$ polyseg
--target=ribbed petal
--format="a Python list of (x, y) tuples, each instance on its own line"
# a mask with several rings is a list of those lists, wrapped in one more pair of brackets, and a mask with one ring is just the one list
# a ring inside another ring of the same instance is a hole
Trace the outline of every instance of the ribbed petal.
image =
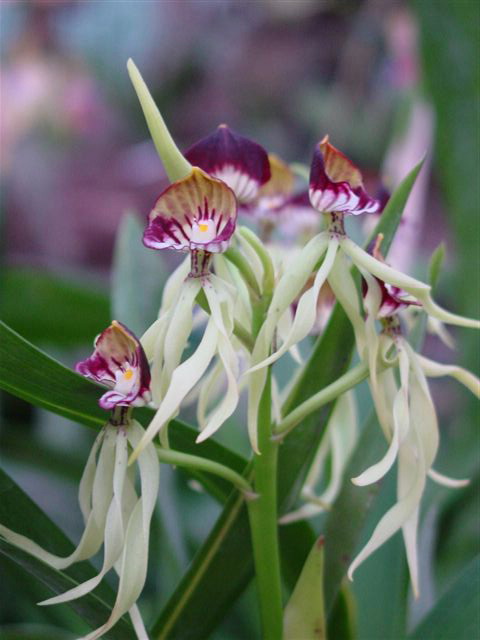
[(208, 175), (195, 166), (190, 175), (172, 184), (161, 194), (149, 215), (148, 224), (142, 240), (146, 246), (153, 249), (170, 248), (183, 251), (199, 249), (209, 252), (223, 252), (229, 246), (231, 237), (235, 229), (237, 216), (237, 205), (234, 193), (224, 182)]
[(236, 133), (224, 124), (219, 126), (214, 133), (198, 142), (188, 149), (185, 156), (191, 164), (199, 167), (208, 173), (222, 180), (230, 187), (241, 202), (249, 202), (256, 197), (260, 187), (270, 179), (270, 164), (266, 151), (258, 144)]
[(315, 150), (310, 173), (310, 188), (309, 192), (311, 204), (316, 210), (323, 213), (336, 212), (342, 212), (356, 215), (364, 213), (374, 213), (380, 211), (381, 203), (377, 200), (368, 196), (363, 187), (361, 175), (359, 171), (347, 157), (329, 143), (327, 135), (317, 146)]

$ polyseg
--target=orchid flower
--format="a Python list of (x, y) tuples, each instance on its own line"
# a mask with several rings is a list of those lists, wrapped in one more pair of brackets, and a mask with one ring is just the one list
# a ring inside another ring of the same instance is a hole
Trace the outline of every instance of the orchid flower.
[[(480, 393), (480, 381), (474, 375), (460, 367), (437, 363), (417, 354), (403, 336), (398, 317), (399, 312), (411, 305), (420, 305), (417, 300), (409, 299), (405, 292), (387, 285), (380, 279), (364, 273), (365, 283), (363, 288), (367, 330), (366, 342), (370, 367), (370, 386), (380, 424), (389, 443), (388, 448), (383, 458), (351, 481), (362, 487), (379, 481), (398, 460), (397, 502), (381, 519), (368, 542), (353, 561), (348, 572), (350, 579), (359, 565), (398, 530), (402, 528), (414, 596), (418, 596), (417, 530), (420, 504), (427, 478), (449, 487), (457, 488), (467, 485), (469, 480), (454, 480), (435, 471), (432, 466), (439, 446), (439, 434), (436, 414), (426, 378), (447, 375), (453, 376), (479, 397)], [(383, 331), (378, 335), (375, 328), (375, 320), (381, 321)], [(377, 239), (374, 249), (377, 260), (382, 260)], [(399, 384), (395, 377), (392, 366), (397, 366), (399, 371)], [(379, 372), (378, 361), (389, 368)]]
[[(258, 336), (252, 355), (252, 365), (249, 371), (250, 387), (248, 420), (250, 437), (255, 449), (258, 407), (266, 379), (266, 367), (274, 362), (310, 333), (317, 319), (317, 301), (324, 282), (328, 282), (338, 302), (342, 305), (354, 328), (359, 352), (362, 357), (365, 347), (365, 333), (355, 283), (350, 273), (349, 262), (359, 269), (362, 274), (368, 273), (382, 281), (392, 300), (393, 296), (414, 297), (430, 316), (442, 322), (468, 327), (480, 328), (480, 322), (451, 313), (441, 308), (432, 299), (430, 286), (398, 271), (364, 251), (346, 235), (343, 216), (375, 213), (381, 210), (383, 202), (370, 197), (365, 191), (360, 172), (351, 161), (331, 144), (326, 136), (317, 146), (314, 153), (310, 175), (310, 202), (318, 212), (329, 216), (329, 230), (320, 233), (310, 240), (301, 251), (291, 269), (286, 270), (276, 286), (267, 318)], [(318, 268), (312, 286), (300, 295), (295, 316), (288, 336), (274, 353), (270, 352), (278, 323), (293, 301), (297, 299), (313, 271)], [(394, 304), (402, 302), (398, 298)]]
[(135, 449), (145, 433), (140, 424), (130, 418), (131, 408), (145, 405), (150, 399), (150, 374), (147, 360), (139, 341), (124, 325), (114, 321), (96, 338), (94, 352), (91, 357), (79, 363), (76, 368), (83, 375), (112, 388), (98, 400), (102, 408), (113, 409), (112, 415), (95, 440), (82, 476), (79, 489), (79, 502), (85, 524), (84, 532), (76, 549), (68, 557), (59, 557), (41, 548), (37, 543), (0, 525), (0, 536), (59, 571), (75, 563), (93, 557), (104, 544), (103, 563), (98, 574), (64, 593), (41, 602), (41, 605), (59, 604), (82, 597), (97, 587), (105, 575), (113, 568), (119, 576), (118, 592), (110, 617), (103, 625), (85, 636), (83, 640), (93, 640), (102, 637), (128, 611), (139, 640), (148, 639), (136, 602), (144, 586), (147, 571), (150, 523), (157, 498), (159, 479), (159, 462), (154, 446), (150, 444), (143, 449), (138, 461), (141, 490), (140, 497), (135, 487), (135, 471), (127, 468), (128, 448)]
[[(207, 371), (215, 358), (214, 370), (219, 364), (227, 381), (227, 391), (216, 407), (210, 412), (196, 441), (200, 442), (212, 435), (236, 409), (239, 396), (237, 343), (233, 335), (235, 310), (237, 306), (237, 287), (211, 270), (213, 256), (223, 253), (229, 246), (236, 227), (238, 202), (247, 202), (256, 197), (259, 189), (270, 177), (268, 156), (260, 145), (231, 131), (226, 125), (221, 125), (215, 133), (197, 143), (182, 155), (173, 141), (135, 65), (130, 60), (129, 71), (155, 143), (172, 183), (159, 197), (149, 215), (143, 241), (151, 249), (170, 249), (190, 253), (190, 271), (185, 273), (185, 264), (180, 266), (168, 282), (158, 320), (147, 330), (142, 339), (148, 358), (152, 363), (152, 399), (158, 409), (131, 461), (138, 455), (144, 446), (159, 433), (163, 445), (168, 446), (168, 423), (178, 413), (181, 404)], [(208, 308), (209, 318), (198, 346), (190, 357), (182, 362), (182, 355), (191, 332), (194, 307), (199, 300)]]

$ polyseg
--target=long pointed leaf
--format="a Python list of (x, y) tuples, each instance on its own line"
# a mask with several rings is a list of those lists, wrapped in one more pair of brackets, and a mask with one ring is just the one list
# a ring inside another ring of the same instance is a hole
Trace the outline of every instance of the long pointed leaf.
[(480, 582), (480, 556), (477, 556), (459, 577), (451, 587), (439, 600), (432, 610), (413, 632), (408, 636), (410, 640), (449, 640), (453, 638), (457, 640), (469, 640), (480, 637), (480, 609), (479, 604)]

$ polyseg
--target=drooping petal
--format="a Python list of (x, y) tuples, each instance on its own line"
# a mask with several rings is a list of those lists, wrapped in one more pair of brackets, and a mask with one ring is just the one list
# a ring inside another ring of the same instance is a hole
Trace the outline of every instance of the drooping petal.
[(408, 432), (410, 420), (409, 411), (409, 370), (410, 366), (408, 357), (404, 350), (399, 350), (401, 384), (394, 401), (393, 408), (393, 423), (394, 427), (390, 444), (386, 453), (382, 459), (364, 471), (358, 476), (352, 479), (353, 483), (359, 486), (365, 486), (376, 482), (386, 475), (396, 460), (402, 441)]
[(172, 184), (161, 194), (149, 215), (148, 222), (143, 238), (144, 245), (153, 249), (170, 248), (183, 251), (202, 250), (215, 253), (225, 251), (229, 244), (236, 225), (237, 213), (237, 205), (234, 193), (224, 182), (208, 175), (201, 169), (195, 167), (187, 177)]
[(154, 357), (152, 369), (152, 390), (155, 402), (160, 403), (163, 398), (170, 383), (172, 373), (179, 363), (183, 352), (186, 346), (192, 327), (192, 315), (195, 299), (201, 287), (200, 278), (189, 278), (182, 284), (177, 302), (172, 308), (169, 314), (165, 331), (160, 334), (154, 352)]
[(418, 362), (427, 377), (437, 377), (450, 376), (456, 379), (465, 386), (478, 398), (480, 397), (480, 379), (469, 371), (459, 366), (439, 363), (420, 355), (417, 355)]
[(191, 164), (200, 168), (224, 182), (233, 190), (239, 201), (248, 202), (255, 198), (261, 186), (270, 179), (270, 164), (266, 151), (258, 144), (236, 133), (223, 123), (214, 133), (196, 143), (186, 151), (185, 156)]
[[(360, 564), (397, 532), (414, 515), (420, 501), (425, 485), (426, 470), (425, 463), (421, 449), (417, 444), (418, 452), (417, 456), (413, 450), (411, 456), (416, 459), (415, 463), (408, 471), (408, 480), (404, 485), (409, 487), (405, 494), (381, 519), (375, 528), (368, 542), (352, 562), (348, 570), (348, 577), (352, 581), (354, 572)], [(418, 443), (418, 437), (416, 439)]]
[(310, 186), (309, 193), (312, 206), (321, 213), (338, 212), (357, 215), (364, 213), (374, 213), (380, 211), (381, 203), (367, 194), (364, 189), (360, 172), (346, 156), (330, 144), (327, 135), (323, 140), (318, 144), (315, 150), (310, 173)]
[(150, 401), (150, 371), (146, 357), (140, 342), (132, 332), (124, 325), (114, 320), (111, 325), (98, 336), (95, 341), (95, 349), (93, 355), (76, 365), (77, 372), (111, 388), (112, 389), (102, 396), (99, 403), (102, 408), (111, 409), (117, 406), (142, 406)]
[[(321, 233), (314, 237), (302, 250), (297, 258), (283, 274), (275, 289), (266, 319), (257, 338), (252, 355), (251, 362), (252, 367), (260, 363), (268, 357), (272, 341), (278, 321), (290, 304), (296, 299), (309, 277), (316, 263), (320, 259), (327, 248), (329, 240), (328, 233)], [(263, 368), (252, 372), (247, 372), (243, 375), (248, 375), (249, 383), (247, 421), (249, 437), (253, 450), (258, 454), (258, 437), (257, 433), (258, 413), (261, 398), (266, 380), (267, 370)]]
[[(103, 531), (112, 493), (112, 486), (111, 479), (113, 471), (114, 450), (115, 440), (106, 428), (103, 435), (99, 457), (92, 484), (91, 477), (85, 480), (88, 486), (92, 486), (92, 496), (91, 507), (81, 539), (75, 550), (68, 557), (61, 557), (47, 551), (30, 539), (9, 529), (0, 524), (0, 533), (6, 540), (54, 568), (58, 570), (64, 569), (76, 562), (90, 558), (98, 552), (103, 540)], [(89, 476), (91, 472), (92, 459), (88, 459), (87, 463)], [(85, 495), (82, 500), (84, 509), (88, 503)], [(98, 438), (94, 444), (95, 451), (98, 445)]]
[(218, 330), (211, 319), (206, 328), (201, 341), (194, 353), (174, 370), (169, 387), (154, 417), (143, 436), (142, 440), (130, 457), (129, 464), (133, 463), (146, 446), (150, 443), (157, 434), (162, 431), (163, 443), (165, 447), (169, 444), (166, 435), (166, 428), (171, 418), (178, 412), (180, 404), (206, 371), (216, 351), (218, 342)]
[(356, 266), (363, 269), (383, 281), (389, 284), (403, 289), (420, 300), (421, 295), (430, 291), (430, 286), (395, 269), (375, 258), (361, 248), (346, 236), (340, 240), (342, 248)]
[(428, 472), (428, 476), (435, 482), (440, 485), (450, 488), (462, 488), (470, 484), (470, 479), (456, 479), (445, 475), (438, 472), (431, 467)]
[(329, 282), (335, 297), (346, 313), (354, 330), (358, 351), (361, 355), (364, 354), (365, 344), (365, 332), (364, 321), (360, 309), (360, 303), (358, 297), (357, 289), (344, 255), (340, 251), (336, 257), (335, 262), (329, 276)]
[[(121, 561), (116, 568), (120, 578), (117, 596), (111, 615), (105, 624), (85, 636), (82, 640), (95, 640), (101, 637), (118, 622), (121, 617), (134, 606), (144, 586), (147, 572), (150, 524), (158, 493), (159, 479), (159, 462), (153, 445), (149, 443), (139, 456), (139, 462), (141, 486), (141, 497), (137, 502), (132, 512), (126, 529), (125, 540)], [(134, 449), (138, 446), (144, 434), (142, 427), (137, 423), (133, 421), (128, 430), (128, 439)]]
[(317, 302), (320, 290), (327, 278), (333, 266), (338, 246), (338, 242), (334, 237), (329, 243), (326, 255), (322, 264), (315, 277), (313, 286), (304, 293), (299, 300), (292, 327), (285, 341), (277, 351), (261, 362), (250, 369), (251, 372), (269, 365), (278, 360), (286, 351), (306, 337), (313, 327), (315, 323), (317, 312)]
[(116, 429), (114, 436), (116, 440), (112, 483), (113, 489), (113, 496), (107, 513), (103, 538), (104, 542), (104, 556), (103, 565), (100, 571), (96, 576), (57, 596), (42, 601), (39, 605), (52, 605), (70, 601), (83, 596), (97, 587), (108, 571), (110, 571), (121, 555), (124, 542), (124, 528), (122, 515), (123, 493), (127, 468), (127, 437), (124, 429)]

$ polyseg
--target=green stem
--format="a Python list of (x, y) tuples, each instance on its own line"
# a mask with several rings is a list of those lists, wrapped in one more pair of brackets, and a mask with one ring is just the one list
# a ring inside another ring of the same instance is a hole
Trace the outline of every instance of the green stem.
[(254, 455), (254, 489), (258, 497), (247, 502), (250, 524), (261, 620), (263, 640), (282, 640), (282, 605), (278, 534), (277, 497), (277, 469), (278, 443), (271, 439), (271, 380), (269, 375), (260, 405), (258, 426), (260, 455)]
[(335, 381), (315, 394), (298, 406), (284, 418), (280, 424), (274, 429), (274, 440), (280, 440), (286, 435), (306, 417), (326, 404), (334, 400), (343, 393), (352, 388), (367, 378), (369, 374), (369, 365), (362, 362), (351, 369)]
[(230, 482), (240, 490), (247, 493), (250, 497), (254, 495), (253, 489), (245, 478), (228, 467), (209, 459), (180, 452), (170, 449), (165, 449), (159, 446), (156, 446), (159, 461), (178, 466), (207, 472), (221, 477)]

